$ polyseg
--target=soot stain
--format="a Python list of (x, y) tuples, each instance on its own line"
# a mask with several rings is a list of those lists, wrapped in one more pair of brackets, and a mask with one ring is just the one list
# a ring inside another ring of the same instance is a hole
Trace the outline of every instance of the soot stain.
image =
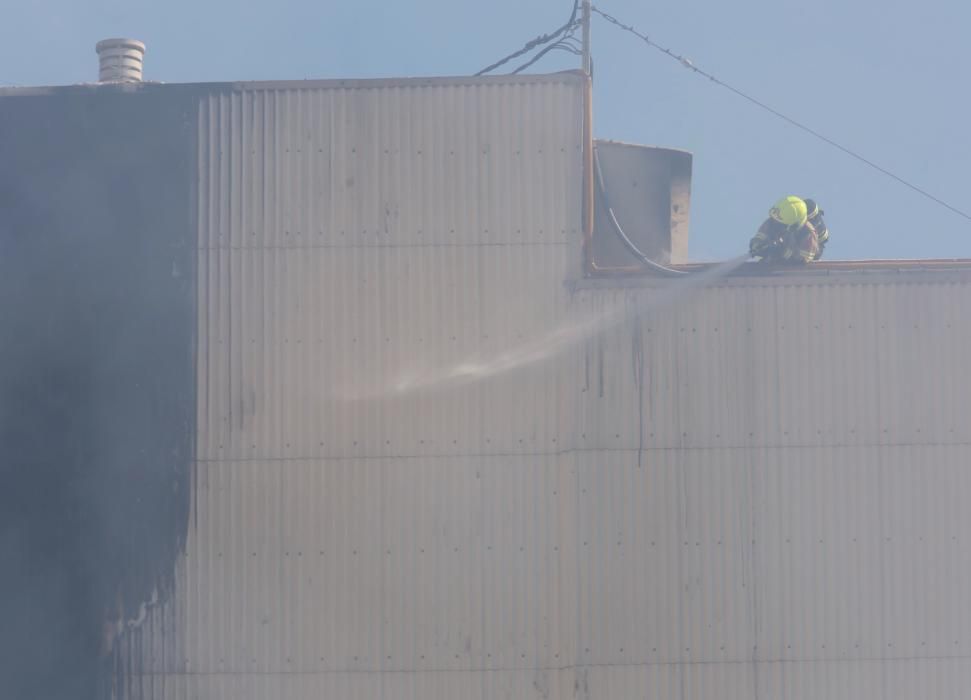
[(118, 682), (118, 631), (143, 614), (145, 603), (163, 602), (172, 591), (176, 561), (185, 547), (193, 457), (194, 399), (194, 235), (191, 231), (189, 99), (158, 91), (130, 94), (100, 90), (56, 90), (43, 95), (0, 97), (0, 446), (0, 646), (0, 683), (7, 697), (48, 700), (123, 697), (128, 684)]

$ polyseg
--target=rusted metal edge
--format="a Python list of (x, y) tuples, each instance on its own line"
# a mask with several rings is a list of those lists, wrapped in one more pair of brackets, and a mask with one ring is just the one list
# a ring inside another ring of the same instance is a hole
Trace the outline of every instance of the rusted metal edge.
[[(765, 286), (906, 283), (971, 283), (971, 259), (927, 259), (923, 260), (855, 260), (820, 262), (797, 268), (769, 267), (757, 262), (747, 263), (713, 284), (713, 286)], [(591, 276), (565, 281), (566, 287), (572, 291), (620, 288), (651, 288), (663, 286), (670, 280), (641, 268), (629, 273)], [(702, 272), (717, 263), (690, 263), (671, 267), (686, 272)]]

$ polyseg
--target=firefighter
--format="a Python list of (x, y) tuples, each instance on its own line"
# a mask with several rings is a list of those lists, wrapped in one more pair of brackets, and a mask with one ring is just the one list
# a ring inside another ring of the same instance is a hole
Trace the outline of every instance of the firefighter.
[(829, 237), (828, 230), (822, 218), (822, 212), (815, 201), (794, 196), (787, 196), (776, 203), (769, 212), (769, 216), (751, 240), (749, 250), (751, 256), (770, 263), (793, 264), (805, 264), (819, 259)]

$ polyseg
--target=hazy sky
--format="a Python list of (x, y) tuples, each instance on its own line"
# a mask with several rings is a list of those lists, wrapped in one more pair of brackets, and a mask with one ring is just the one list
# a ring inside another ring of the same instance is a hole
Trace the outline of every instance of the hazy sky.
[[(696, 65), (817, 129), (964, 210), (971, 210), (967, 165), (971, 158), (971, 102), (969, 96), (971, 4), (954, 0), (898, 1), (806, 0), (598, 0), (601, 8), (691, 58)], [(96, 40), (111, 36), (131, 36), (147, 42), (146, 78), (169, 82), (470, 74), (565, 21), (571, 0), (275, 0), (271, 2), (215, 0), (0, 0), (0, 85), (63, 84), (97, 79)], [(594, 17), (595, 130), (598, 137), (684, 148), (695, 153), (690, 252), (694, 258), (717, 259), (741, 253), (774, 199), (789, 192), (817, 197), (825, 209), (832, 236), (827, 258), (908, 257), (971, 257), (971, 223), (741, 100)], [(555, 51), (533, 68), (540, 72), (577, 66), (575, 57)]]

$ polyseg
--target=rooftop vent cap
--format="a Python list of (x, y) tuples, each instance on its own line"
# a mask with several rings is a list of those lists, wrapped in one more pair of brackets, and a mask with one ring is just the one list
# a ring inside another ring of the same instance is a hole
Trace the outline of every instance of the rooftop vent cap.
[(145, 44), (139, 40), (124, 38), (113, 38), (100, 41), (96, 44), (96, 51), (99, 56), (100, 67), (99, 74), (99, 82), (112, 82), (133, 83), (142, 81), (142, 74)]

